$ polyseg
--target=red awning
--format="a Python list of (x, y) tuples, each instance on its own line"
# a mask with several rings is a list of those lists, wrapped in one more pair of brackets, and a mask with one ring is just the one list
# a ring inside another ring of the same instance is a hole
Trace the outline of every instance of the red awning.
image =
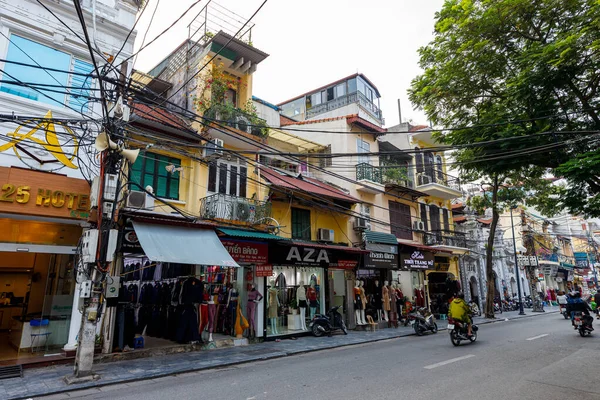
[(283, 174), (273, 170), (263, 167), (260, 168), (262, 176), (272, 184), (272, 185), (283, 188), (315, 195), (324, 196), (334, 199), (340, 200), (351, 203), (359, 203), (359, 200), (332, 186), (326, 184), (315, 179), (303, 176), (295, 177)]

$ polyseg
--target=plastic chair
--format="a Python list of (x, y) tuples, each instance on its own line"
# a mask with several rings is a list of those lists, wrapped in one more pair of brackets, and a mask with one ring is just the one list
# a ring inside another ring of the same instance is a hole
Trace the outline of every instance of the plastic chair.
[[(49, 319), (32, 319), (30, 322), (31, 334), (30, 332), (31, 340), (31, 352), (34, 353), (34, 347), (39, 349), (40, 345), (40, 338), (43, 337), (45, 338), (44, 345), (46, 345), (48, 341), (48, 337), (52, 334), (48, 331), (49, 325)], [(38, 346), (34, 346), (36, 338), (38, 342)]]

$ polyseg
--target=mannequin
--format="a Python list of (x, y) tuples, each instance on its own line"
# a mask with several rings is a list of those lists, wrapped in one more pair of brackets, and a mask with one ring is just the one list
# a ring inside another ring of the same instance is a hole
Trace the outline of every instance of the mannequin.
[(209, 298), (208, 302), (208, 324), (209, 338), (209, 342), (213, 342), (213, 338), (212, 334), (214, 330), (216, 311), (219, 293), (219, 289), (218, 286), (215, 286)]
[(307, 291), (307, 298), (309, 302), (310, 312), (310, 321), (314, 318), (318, 304), (317, 296), (317, 292), (315, 288), (315, 283), (311, 280), (310, 286)]
[(354, 294), (354, 302), (355, 316), (357, 325), (363, 325), (361, 317), (361, 310), (363, 310), (362, 305), (361, 293), (360, 286), (360, 282), (356, 280), (354, 290), (353, 289)]
[(270, 283), (270, 287), (267, 293), (268, 299), (267, 297), (268, 307), (268, 315), (271, 327), (271, 334), (278, 334), (277, 327), (278, 308), (280, 305), (277, 288), (275, 286), (275, 280), (271, 278)]
[(401, 286), (399, 282), (396, 287), (396, 306), (399, 318), (402, 316), (402, 310), (404, 295), (401, 289)]
[(306, 310), (308, 306), (306, 292), (304, 285), (304, 281), (300, 281), (300, 285), (297, 289), (296, 293), (296, 297), (298, 305), (300, 312), (301, 322), (301, 326), (302, 330), (307, 330), (306, 321)]
[(374, 292), (372, 296), (372, 301), (374, 306), (377, 311), (377, 320), (378, 322), (382, 321), (382, 312), (383, 314), (382, 305), (382, 289), (379, 284), (379, 280), (375, 280), (375, 285)]
[(238, 323), (237, 313), (238, 299), (239, 293), (236, 285), (232, 285), (228, 292), (227, 307), (228, 313), (230, 320), (231, 325), (233, 328), (231, 331), (232, 336), (239, 328), (237, 325)]
[(366, 294), (364, 288), (364, 281), (360, 281), (360, 296), (362, 304), (362, 307), (360, 311), (362, 325), (366, 325), (366, 319), (365, 312), (367, 301)]
[(386, 322), (390, 320), (389, 319), (388, 313), (390, 310), (390, 300), (389, 285), (388, 281), (384, 281), (384, 283), (382, 287), (382, 303), (383, 317)]
[(392, 282), (389, 288), (390, 296), (390, 312), (396, 312), (397, 296), (397, 288), (396, 283)]
[(254, 283), (251, 283), (251, 288), (247, 296), (248, 298), (247, 303), (247, 307), (246, 309), (248, 318), (249, 326), (249, 337), (255, 337), (256, 333), (255, 317), (256, 313), (256, 307), (257, 303), (263, 299), (263, 295), (257, 290)]

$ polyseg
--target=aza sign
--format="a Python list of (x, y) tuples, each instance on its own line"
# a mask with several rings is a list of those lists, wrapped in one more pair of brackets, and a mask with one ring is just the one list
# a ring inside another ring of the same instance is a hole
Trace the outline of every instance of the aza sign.
[(290, 248), (286, 258), (286, 261), (292, 264), (299, 264), (303, 263), (310, 264), (319, 264), (323, 261), (329, 264), (330, 260), (326, 249), (322, 249), (302, 248), (302, 255), (299, 247), (295, 246)]
[(285, 246), (271, 244), (269, 248), (269, 263), (276, 265), (303, 266), (314, 267), (352, 269), (358, 267), (359, 258), (359, 254), (341, 251), (337, 249), (319, 248), (308, 246)]

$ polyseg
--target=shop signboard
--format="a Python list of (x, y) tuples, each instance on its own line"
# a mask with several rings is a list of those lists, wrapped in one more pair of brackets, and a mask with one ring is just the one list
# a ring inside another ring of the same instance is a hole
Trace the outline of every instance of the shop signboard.
[(0, 213), (10, 213), (74, 219), (85, 219), (89, 218), (90, 202), (90, 186), (84, 179), (71, 178), (58, 174), (24, 169), (13, 167), (0, 167)]
[(125, 253), (138, 254), (143, 254), (144, 252), (139, 241), (136, 233), (131, 222), (128, 221), (125, 226), (121, 232), (122, 237), (121, 244), (121, 251)]
[(353, 269), (357, 267), (359, 262), (360, 254), (345, 252), (342, 250), (323, 247), (316, 247), (301, 245), (295, 245), (289, 246), (285, 245), (271, 244), (269, 251), (269, 262), (274, 265), (291, 266), (300, 266), (330, 268)]
[(418, 269), (425, 270), (434, 268), (434, 257), (433, 253), (416, 250), (411, 253), (402, 253), (400, 259), (400, 267), (403, 269)]
[(255, 273), (256, 277), (271, 277), (273, 274), (273, 266), (271, 265), (264, 264), (262, 265), (256, 265), (255, 268)]
[(235, 261), (239, 263), (254, 264), (266, 264), (268, 261), (268, 244), (259, 242), (234, 240), (228, 239), (220, 239), (223, 245)]
[(575, 267), (579, 269), (585, 269), (589, 267), (588, 254), (585, 252), (576, 252), (574, 253), (575, 259)]
[(387, 252), (370, 251), (370, 254), (365, 254), (363, 260), (363, 264), (364, 268), (381, 268), (394, 269), (398, 268), (398, 254), (387, 253)]

